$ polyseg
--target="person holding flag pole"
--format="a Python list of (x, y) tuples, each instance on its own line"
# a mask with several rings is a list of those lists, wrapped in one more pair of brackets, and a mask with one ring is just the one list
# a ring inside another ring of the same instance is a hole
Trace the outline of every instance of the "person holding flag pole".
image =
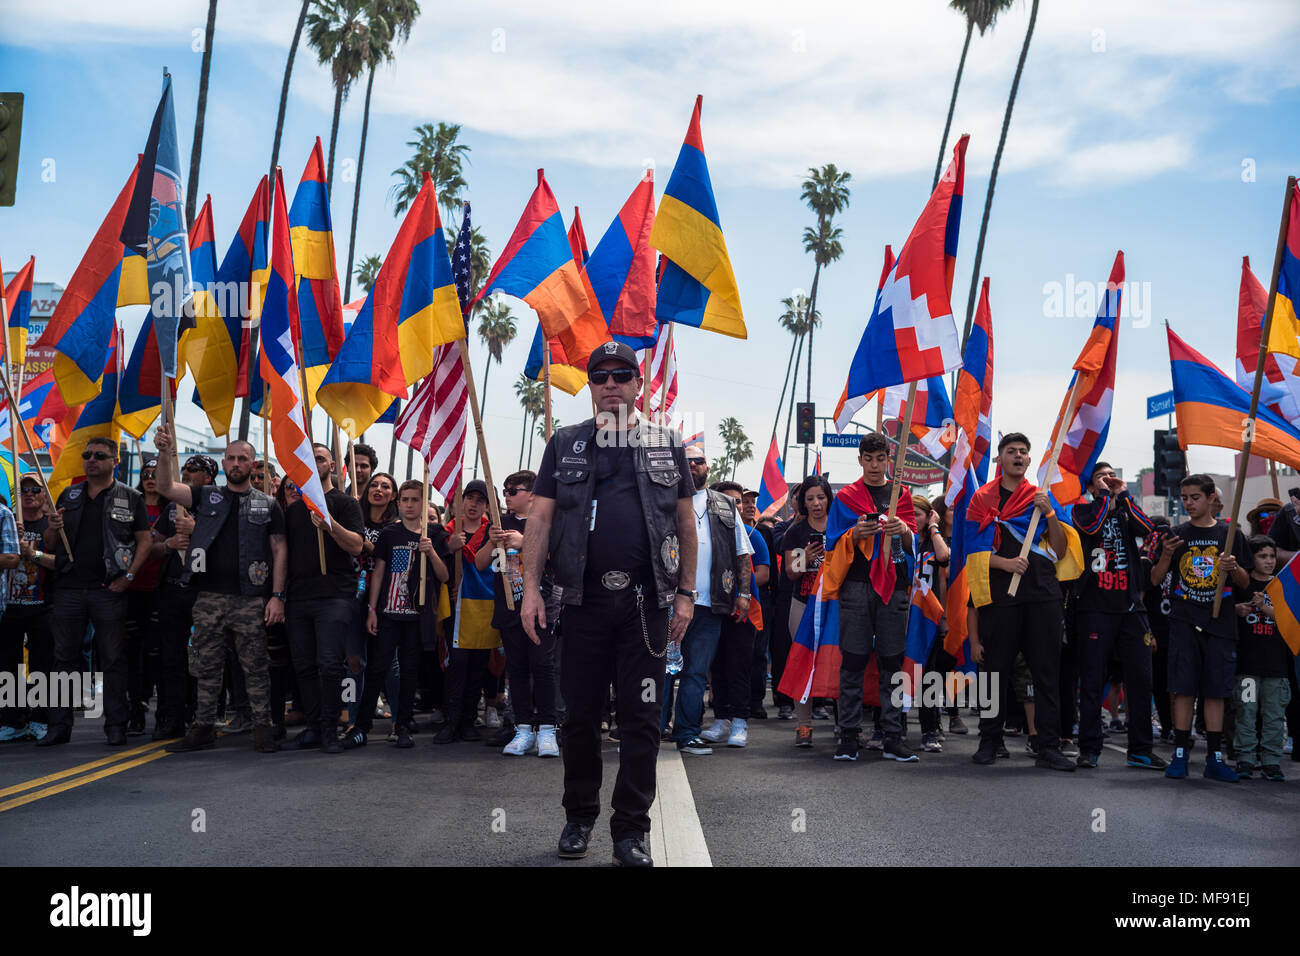
[[(12, 470), (11, 497), (10, 505), (15, 518), (17, 534), (21, 538), (23, 531), (22, 509), (18, 506), (17, 495), (20, 471), (20, 462), (15, 428), (11, 424), (10, 433)], [(2, 280), (0, 280), (0, 330), (3, 334), (3, 339), (0, 343), (0, 353), (3, 357), (5, 376), (9, 376), (13, 369), (9, 330), (10, 311)], [(10, 416), (11, 422), (21, 417), (19, 405), (25, 355), (19, 361), (16, 385), (13, 386), (14, 404), (10, 407)], [(0, 277), (4, 273), (0, 267)]]

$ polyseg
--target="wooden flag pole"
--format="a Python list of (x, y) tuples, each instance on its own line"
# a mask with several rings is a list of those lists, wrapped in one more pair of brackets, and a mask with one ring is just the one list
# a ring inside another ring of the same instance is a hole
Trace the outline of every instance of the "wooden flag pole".
[[(1078, 400), (1079, 376), (1076, 374), (1067, 402), (1066, 408), (1053, 449), (1049, 457), (1046, 472), (1046, 490), (1050, 488), (1051, 482), (1075, 412)], [(1019, 557), (1028, 559), (1041, 514), (1035, 507), (1031, 515), (1027, 533), (1021, 548)], [(1017, 593), (1021, 577), (1020, 573), (1014, 573), (1008, 587), (1008, 594), (1014, 597)]]
[(1276, 462), (1270, 458), (1269, 463), (1269, 470), (1272, 486), (1273, 496), (1280, 501), (1280, 490)]
[[(421, 454), (423, 465), (421, 522), (420, 527), (420, 542), (427, 539), (429, 503), (429, 471), (427, 462)], [(419, 605), (424, 606), (426, 598), (426, 578), (428, 561), (426, 555), (421, 551), (420, 559)]]
[(270, 465), (269, 444), (270, 417), (268, 413), (269, 406), (268, 391), (265, 381), (263, 381), (262, 415), (263, 421), (263, 456), (267, 466), (267, 488), (270, 489), (270, 474), (269, 469)]
[(355, 459), (354, 442), (349, 438), (347, 445), (347, 464), (349, 476), (351, 480), (353, 489), (353, 497), (359, 501), (361, 497), (361, 491), (355, 470)]
[[(662, 378), (660, 396), (660, 405), (659, 412), (661, 425), (667, 425), (667, 416), (666, 407), (669, 382), (668, 367), (668, 356), (672, 354), (673, 345), (674, 323), (669, 323), (669, 327), (667, 332), (665, 349), (661, 361)], [(647, 408), (647, 417), (649, 420), (649, 412)], [(650, 354), (652, 361), (653, 349)]]
[[(20, 465), (16, 429), (13, 423), (21, 414), (18, 405), (18, 394), (21, 388), (21, 368), (19, 374), (19, 383), (16, 389), (14, 404), (10, 411), (10, 437), (13, 478), (11, 489), (11, 504), (18, 536), (20, 540), (24, 531), (22, 513), (19, 499), (20, 493)], [(10, 359), (9, 338), (9, 311), (7, 299), (4, 290), (0, 287), (0, 322), (2, 322), (3, 342), (0, 346), (0, 352), (3, 356), (4, 372), (7, 379), (12, 370)], [(0, 286), (3, 286), (3, 278), (0, 272)]]
[(650, 417), (650, 404), (653, 352), (653, 347), (645, 349), (645, 367), (643, 377), (642, 404), (642, 410), (648, 421)]
[(883, 419), (884, 415), (883, 404), (884, 391), (883, 389), (877, 394), (876, 407), (876, 432), (883, 435)]
[(550, 352), (549, 343), (544, 337), (543, 342), (543, 373), (544, 395), (544, 430), (545, 440), (549, 442), (552, 435), (552, 416), (551, 393), (550, 362)]
[[(18, 406), (9, 384), (7, 374), (0, 374), (0, 384), (3, 388), (10, 411), (11, 421), (16, 420), (17, 425), (35, 465), (35, 473), (43, 488), (52, 513), (56, 510), (56, 505), (45, 476), (37, 458), (33, 443), (25, 423), (18, 412)], [(59, 534), (70, 564), (73, 560), (72, 550), (64, 530), (60, 529)]]
[[(478, 446), (483, 463), (485, 480), (488, 487), (488, 505), (491, 524), (499, 528), (501, 524), (498, 504), (486, 446), (474, 380), (468, 357), (467, 340), (463, 337), (457, 340), (464, 373), (469, 402), (473, 419)], [(509, 610), (515, 610), (513, 592), (507, 580), (504, 584), (505, 601)], [(497, 572), (504, 574), (505, 568), (503, 563)], [(550, 419), (548, 414), (548, 433)]]
[[(918, 386), (916, 380), (909, 383), (909, 390), (904, 417), (899, 434), (891, 492), (888, 518), (892, 519), (896, 517), (898, 500), (900, 496), (901, 484), (901, 475), (905, 460), (906, 450), (910, 440), (914, 407)], [(892, 535), (886, 533), (882, 537), (882, 556), (886, 561), (892, 550)]]
[[(464, 517), (462, 488), (464, 467), (463, 469), (463, 458), (460, 467), (460, 473), (458, 477), (451, 506), (457, 530), (463, 532), (464, 528)], [(450, 596), (452, 601), (458, 601), (461, 588), (463, 569), (463, 549), (458, 549), (454, 557), (454, 566), (455, 578), (453, 584), (455, 588), (455, 594)]]
[[(1260, 345), (1248, 417), (1244, 427), (1242, 451), (1234, 487), (1234, 498), (1224, 548), (1222, 554), (1231, 554), (1235, 540), (1239, 512), (1244, 491), (1245, 479), (1251, 453), (1270, 333), (1276, 304), (1279, 277), (1285, 254), (1291, 199), (1297, 180), (1293, 175), (1287, 180), (1266, 312), (1261, 330)], [(1215, 593), (1211, 616), (1217, 619), (1220, 613), (1225, 576), (1220, 573), (1220, 561), (1215, 562)]]
[[(312, 409), (308, 401), (307, 382), (305, 376), (305, 371), (299, 359), (297, 363), (304, 423), (309, 444), (314, 446), (314, 441), (312, 425)], [(321, 575), (327, 574), (327, 569), (323, 528), (317, 528), (319, 563)], [(296, 356), (301, 356), (303, 352), (300, 336), (295, 342)], [(313, 467), (315, 467), (314, 452), (313, 446)]]

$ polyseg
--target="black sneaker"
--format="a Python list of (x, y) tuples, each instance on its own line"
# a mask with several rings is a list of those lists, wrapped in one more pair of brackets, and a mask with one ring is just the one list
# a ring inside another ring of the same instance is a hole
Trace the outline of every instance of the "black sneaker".
[(1099, 754), (1094, 752), (1082, 751), (1076, 759), (1076, 766), (1083, 769), (1097, 769), (1099, 762)]
[(769, 719), (766, 711), (763, 707), (759, 706), (750, 708), (750, 719), (764, 720)]
[[(794, 719), (793, 707), (789, 705), (781, 705), (778, 709), (778, 719), (783, 720), (790, 720)], [(1300, 755), (1300, 750), (1295, 752)], [(1300, 757), (1298, 757), (1294, 759), (1300, 759)]]
[(1261, 769), (1249, 760), (1241, 760), (1236, 763), (1235, 770), (1238, 775), (1244, 779), (1248, 779), (1252, 777), (1255, 771)]
[(833, 759), (840, 761), (857, 761), (859, 754), (859, 735), (855, 732), (843, 732)]
[(972, 758), (973, 762), (982, 765), (991, 765), (995, 763), (996, 759), (996, 749), (999, 745), (991, 739), (986, 738), (982, 738), (978, 748)]
[(1285, 776), (1279, 764), (1266, 765), (1261, 768), (1261, 774), (1265, 780), (1275, 782), (1285, 782)]
[(903, 762), (919, 762), (919, 756), (914, 752), (897, 736), (891, 735), (885, 737), (883, 747), (883, 758)]
[(472, 723), (463, 723), (457, 730), (457, 735), (460, 740), (468, 742), (473, 742), (481, 740), (482, 736), (477, 729)]
[(685, 741), (677, 742), (677, 750), (681, 753), (696, 755), (711, 755), (713, 752), (712, 748), (700, 738), (697, 736)]
[(407, 749), (413, 747), (413, 741), (409, 730), (405, 727), (399, 727), (396, 732), (396, 746), (400, 749)]
[(948, 732), (949, 734), (964, 735), (969, 734), (969, 729), (958, 714), (949, 717)]
[(1035, 762), (1036, 766), (1041, 768), (1072, 772), (1076, 770), (1076, 763), (1063, 755), (1058, 749), (1042, 749)]
[(345, 731), (340, 741), (342, 749), (350, 750), (360, 747), (365, 746), (367, 742), (367, 734), (355, 725), (353, 725)]
[(1042, 755), (1042, 749), (1039, 745), (1037, 735), (1028, 735), (1026, 739), (1025, 751), (1029, 755), (1036, 758)]
[(450, 744), (455, 742), (457, 738), (455, 725), (449, 722), (443, 723), (433, 738), (433, 744)]
[(1010, 759), (1010, 753), (1003, 741), (999, 740), (996, 746), (996, 757), (1002, 759)]
[(1126, 762), (1127, 766), (1145, 769), (1160, 770), (1166, 770), (1168, 765), (1164, 759), (1152, 753), (1145, 754), (1129, 753), (1126, 758)]

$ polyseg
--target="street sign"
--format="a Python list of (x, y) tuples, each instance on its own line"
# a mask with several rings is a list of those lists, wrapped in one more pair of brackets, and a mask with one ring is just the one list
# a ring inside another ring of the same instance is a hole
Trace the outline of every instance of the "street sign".
[(1170, 391), (1153, 396), (1147, 397), (1147, 420), (1170, 414), (1174, 411), (1174, 391)]
[(863, 435), (854, 433), (841, 434), (831, 433), (823, 433), (821, 443), (823, 447), (832, 448), (852, 448), (857, 449)]

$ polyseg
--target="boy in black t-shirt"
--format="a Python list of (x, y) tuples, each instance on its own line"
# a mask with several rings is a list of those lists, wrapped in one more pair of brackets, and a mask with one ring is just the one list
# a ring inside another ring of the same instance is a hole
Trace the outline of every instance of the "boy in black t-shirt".
[[(1276, 628), (1272, 604), (1265, 590), (1276, 569), (1277, 551), (1273, 541), (1267, 536), (1259, 535), (1248, 539), (1255, 563), (1247, 587), (1236, 591), (1236, 608), (1239, 639), (1236, 684), (1234, 698), (1236, 725), (1234, 744), (1238, 759), (1236, 771), (1241, 777), (1250, 777), (1258, 769), (1265, 779), (1282, 783), (1285, 778), (1280, 766), (1285, 733), (1285, 714), (1291, 695), (1288, 673), (1294, 664), (1294, 656)], [(1257, 718), (1261, 728), (1256, 735)]]
[[(409, 728), (413, 719), (414, 701), (422, 643), (420, 617), (436, 608), (439, 589), (448, 579), (446, 533), (422, 520), (424, 486), (419, 480), (409, 480), (400, 485), (398, 506), (402, 521), (384, 527), (375, 543), (373, 571), (369, 576), (368, 603), (366, 627), (371, 639), (367, 657), (367, 669), (356, 721), (345, 731), (340, 743), (345, 750), (363, 746), (370, 732), (379, 694), (396, 649), (399, 663), (399, 692), (394, 721), (397, 747), (405, 749), (413, 746)], [(421, 602), (421, 567), (426, 562), (424, 596)]]
[[(1167, 778), (1186, 778), (1194, 698), (1200, 695), (1207, 729), (1207, 756), (1204, 777), (1225, 782), (1237, 782), (1240, 778), (1224, 760), (1221, 747), (1225, 700), (1234, 694), (1237, 651), (1236, 615), (1233, 588), (1246, 589), (1254, 563), (1243, 535), (1236, 535), (1231, 552), (1226, 554), (1227, 524), (1213, 517), (1217, 496), (1213, 480), (1208, 475), (1196, 474), (1184, 478), (1180, 485), (1181, 499), (1189, 519), (1162, 539), (1160, 555), (1150, 571), (1149, 582), (1157, 586), (1172, 569), (1168, 664), (1169, 688), (1173, 698), (1175, 754), (1166, 772)], [(1211, 615), (1219, 574), (1227, 575), (1218, 618)]]

